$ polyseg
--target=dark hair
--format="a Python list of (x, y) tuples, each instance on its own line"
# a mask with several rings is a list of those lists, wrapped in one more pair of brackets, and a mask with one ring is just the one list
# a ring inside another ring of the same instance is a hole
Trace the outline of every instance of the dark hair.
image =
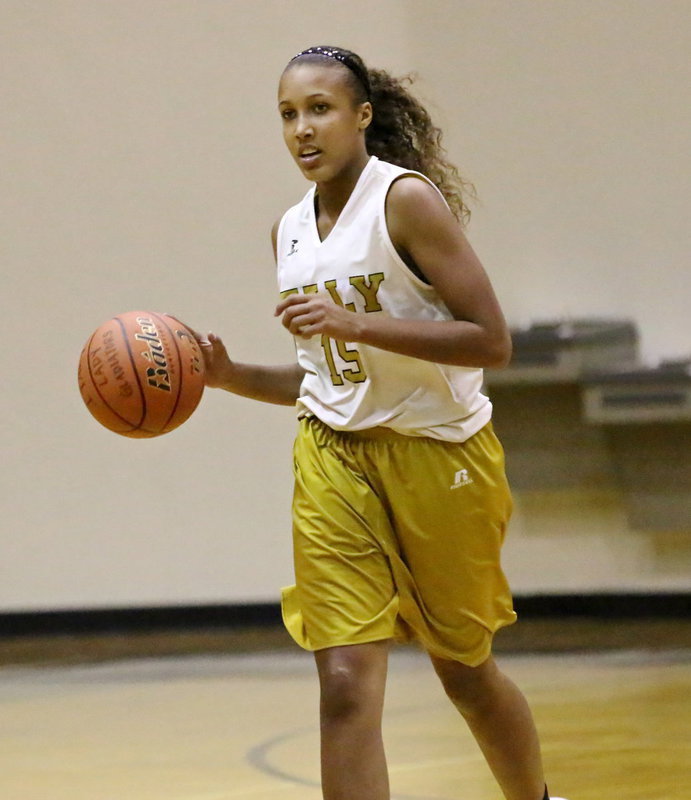
[(382, 69), (368, 69), (360, 57), (353, 52), (340, 47), (314, 46), (300, 52), (288, 63), (287, 70), (295, 61), (339, 65), (347, 69), (347, 80), (353, 92), (356, 103), (372, 102), (373, 119), (366, 131), (366, 146), (369, 154), (402, 167), (422, 173), (438, 187), (455, 216), (465, 224), (470, 217), (470, 210), (465, 201), (466, 196), (475, 197), (475, 188), (460, 175), (456, 166), (446, 160), (446, 151), (441, 143), (442, 130), (434, 125), (428, 112), (407, 88), (414, 81), (410, 75), (398, 79)]

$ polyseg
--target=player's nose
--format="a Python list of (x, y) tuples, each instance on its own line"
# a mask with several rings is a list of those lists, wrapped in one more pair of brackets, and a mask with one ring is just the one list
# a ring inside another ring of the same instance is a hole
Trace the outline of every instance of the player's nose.
[(312, 136), (314, 132), (311, 120), (305, 115), (297, 115), (295, 129), (295, 134), (297, 138), (303, 140)]

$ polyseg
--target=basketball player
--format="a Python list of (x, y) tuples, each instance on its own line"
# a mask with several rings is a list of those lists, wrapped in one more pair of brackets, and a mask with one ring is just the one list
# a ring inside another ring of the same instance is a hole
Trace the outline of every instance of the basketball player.
[(287, 149), (312, 187), (300, 203), (289, 210), (272, 230), (281, 299), (275, 311), (296, 341), (297, 364), (269, 367), (232, 362), (219, 337), (200, 337), (207, 365), (207, 384), (260, 400), (297, 406), (300, 427), (295, 444), (294, 541), (296, 585), (283, 592), (283, 615), (288, 630), (302, 647), (314, 651), (320, 682), (322, 790), (325, 800), (386, 800), (390, 793), (380, 727), (389, 649), (393, 640), (414, 640), (426, 649), (448, 696), (466, 720), (507, 800), (547, 800), (537, 733), (525, 697), (498, 668), (491, 655), (492, 634), (515, 619), (510, 592), (500, 566), (500, 551), (511, 509), (501, 447), (491, 429), (491, 402), (481, 393), (482, 367), (502, 367), (511, 358), (510, 336), (491, 284), (461, 228), (468, 212), (461, 192), (465, 183), (444, 159), (437, 127), (403, 84), (381, 70), (369, 70), (355, 53), (336, 47), (312, 47), (292, 58), (279, 81), (278, 105)]

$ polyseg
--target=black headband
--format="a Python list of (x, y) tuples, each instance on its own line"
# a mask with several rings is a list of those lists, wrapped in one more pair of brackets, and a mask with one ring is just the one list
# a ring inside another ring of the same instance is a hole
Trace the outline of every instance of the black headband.
[(317, 55), (333, 59), (341, 63), (349, 69), (358, 79), (366, 91), (368, 101), (371, 95), (371, 90), (369, 78), (366, 68), (355, 58), (350, 53), (341, 51), (337, 48), (329, 47), (315, 46), (302, 51), (294, 56), (291, 60), (291, 62), (303, 56), (312, 55)]

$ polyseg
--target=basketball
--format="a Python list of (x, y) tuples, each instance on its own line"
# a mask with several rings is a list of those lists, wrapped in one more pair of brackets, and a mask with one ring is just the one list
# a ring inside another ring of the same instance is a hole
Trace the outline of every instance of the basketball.
[(204, 361), (199, 345), (191, 331), (180, 322), (167, 314), (145, 311), (130, 311), (116, 316), (99, 327), (87, 340), (79, 359), (78, 382), (82, 398), (89, 411), (99, 423), (114, 433), (133, 438), (151, 438), (170, 432), (187, 420), (197, 407), (204, 389)]

